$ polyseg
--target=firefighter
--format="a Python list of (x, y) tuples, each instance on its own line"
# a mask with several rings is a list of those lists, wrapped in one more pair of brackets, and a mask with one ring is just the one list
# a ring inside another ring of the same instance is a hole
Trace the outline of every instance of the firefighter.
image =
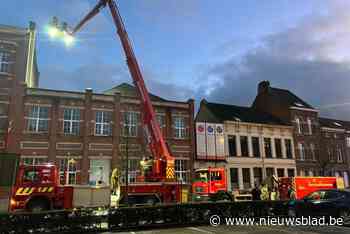
[(114, 168), (116, 169), (113, 169), (111, 177), (111, 187), (112, 195), (117, 195), (117, 197), (120, 193), (120, 173), (118, 169), (119, 168)]
[(140, 162), (141, 169), (141, 173), (142, 177), (148, 177), (150, 175), (152, 168), (153, 160), (148, 157), (144, 157)]
[(261, 200), (269, 200), (269, 189), (267, 184), (263, 184), (262, 188), (261, 189), (261, 194), (260, 196)]

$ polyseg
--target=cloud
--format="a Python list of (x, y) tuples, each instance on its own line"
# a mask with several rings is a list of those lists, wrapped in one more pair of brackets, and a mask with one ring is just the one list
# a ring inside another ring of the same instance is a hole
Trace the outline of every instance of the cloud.
[(350, 4), (342, 1), (333, 1), (326, 12), (316, 12), (306, 17), (295, 26), (278, 33), (272, 34), (264, 38), (253, 48), (238, 58), (234, 53), (230, 58), (223, 62), (208, 66), (205, 72), (200, 73), (201, 84), (197, 91), (197, 95), (205, 93), (208, 100), (233, 104), (250, 105), (255, 97), (257, 84), (262, 80), (269, 80), (272, 86), (289, 89), (310, 104), (320, 108), (322, 116), (336, 117), (350, 120), (350, 94), (349, 90), (350, 84), (350, 55), (348, 51), (350, 38)]
[[(132, 80), (126, 67), (121, 65), (107, 64), (100, 61), (97, 61), (92, 64), (85, 64), (72, 71), (67, 71), (66, 67), (58, 66), (48, 66), (41, 70), (40, 79), (40, 87), (52, 89), (68, 90), (73, 91), (83, 91), (87, 88), (93, 88), (94, 92), (102, 92), (124, 82), (132, 84)], [(152, 93), (166, 99), (180, 101), (186, 101), (193, 96), (192, 93), (193, 93), (192, 89), (174, 84), (159, 81), (167, 79), (160, 74), (156, 74), (151, 71), (146, 69), (143, 73), (148, 90)]]

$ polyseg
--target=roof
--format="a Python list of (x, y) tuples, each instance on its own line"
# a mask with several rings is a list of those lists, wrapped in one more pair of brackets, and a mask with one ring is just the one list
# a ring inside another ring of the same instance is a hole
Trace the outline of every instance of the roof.
[[(116, 86), (103, 92), (103, 94), (107, 94), (114, 95), (115, 93), (119, 93), (122, 95), (120, 96), (133, 97), (138, 97), (138, 94), (136, 89), (135, 86), (131, 85), (127, 83), (123, 83), (121, 84)], [(149, 93), (149, 95), (151, 99), (151, 101), (167, 101), (167, 100), (153, 94)]]
[(325, 118), (320, 117), (319, 120), (320, 126), (322, 127), (338, 129), (344, 129), (349, 130), (350, 128), (350, 122), (348, 121), (339, 120), (335, 119)]
[(200, 109), (196, 117), (196, 121), (207, 121), (221, 123), (225, 121), (230, 121), (245, 122), (263, 124), (286, 125), (290, 124), (285, 123), (281, 120), (267, 113), (255, 110), (254, 108), (248, 107), (215, 103), (207, 102), (206, 100), (202, 100)]
[(310, 109), (314, 109), (313, 107), (304, 101), (293, 93), (288, 90), (271, 87), (270, 86), (269, 93), (270, 97), (278, 99), (280, 102), (291, 107), (306, 108)]

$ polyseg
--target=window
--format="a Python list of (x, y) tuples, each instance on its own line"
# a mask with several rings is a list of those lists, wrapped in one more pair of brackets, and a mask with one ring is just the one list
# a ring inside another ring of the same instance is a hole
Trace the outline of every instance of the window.
[(95, 135), (100, 136), (110, 136), (111, 134), (111, 112), (101, 111), (96, 111), (95, 116)]
[(346, 137), (346, 143), (347, 147), (350, 147), (350, 137)]
[(310, 118), (307, 118), (308, 131), (309, 135), (312, 135), (312, 122)]
[(295, 120), (296, 123), (297, 133), (300, 134), (302, 133), (301, 128), (300, 120), (301, 119), (297, 118)]
[(75, 159), (71, 159), (66, 158), (62, 159), (59, 159), (59, 163), (60, 179), (60, 184), (64, 185), (67, 184), (76, 184), (77, 182), (77, 162)]
[(49, 113), (49, 109), (48, 107), (38, 106), (31, 106), (29, 112), (28, 123), (27, 130), (31, 132), (47, 132), (48, 130), (48, 121), (49, 121), (48, 117)]
[(230, 168), (230, 178), (231, 186), (231, 190), (238, 189), (239, 189), (239, 185), (238, 172), (238, 168)]
[(329, 161), (333, 161), (333, 153), (332, 149), (328, 147), (327, 150), (328, 157)]
[(185, 118), (180, 116), (176, 116), (173, 121), (174, 121), (175, 138), (178, 139), (182, 139), (186, 138), (186, 131), (185, 122)]
[(310, 145), (310, 150), (311, 156), (313, 161), (316, 161), (316, 159), (315, 146), (312, 142)]
[(275, 144), (276, 156), (278, 158), (283, 158), (282, 149), (281, 143), (281, 139), (277, 138), (274, 139)]
[(244, 189), (248, 189), (251, 188), (250, 175), (251, 177), (250, 172), (250, 168), (242, 168), (243, 183), (243, 187)]
[(340, 146), (338, 146), (337, 151), (337, 161), (339, 162), (343, 162), (342, 148), (341, 150)]
[(286, 156), (288, 159), (292, 159), (293, 158), (292, 151), (292, 147), (291, 140), (289, 139), (285, 139), (285, 146), (286, 152)]
[(252, 142), (253, 156), (259, 158), (261, 157), (260, 153), (260, 149), (259, 138), (257, 137), (252, 137)]
[(298, 143), (299, 155), (299, 159), (303, 161), (304, 159), (305, 161), (305, 152), (304, 145), (302, 143)]
[[(124, 183), (125, 185), (126, 179), (126, 175), (128, 175), (128, 183), (135, 183), (138, 175), (139, 175), (140, 171), (139, 169), (140, 167), (140, 160), (138, 159), (130, 159), (128, 160), (129, 161), (123, 160), (122, 177), (122, 183)], [(127, 170), (126, 166), (126, 162), (128, 162), (128, 170)], [(128, 171), (128, 174), (127, 172)]]
[(32, 157), (28, 158), (22, 158), (22, 160), (21, 160), (23, 164), (28, 165), (37, 165), (45, 163), (47, 161), (46, 158), (39, 158), (35, 157)]
[(10, 53), (1, 51), (0, 54), (0, 72), (6, 73), (10, 73), (10, 63), (11, 65), (10, 58)]
[(267, 168), (266, 169), (266, 175), (267, 177), (272, 176), (276, 173), (274, 173), (274, 168), (269, 167)]
[(138, 136), (138, 129), (139, 117), (139, 113), (135, 112), (124, 112), (123, 117), (123, 136), (135, 137)]
[(64, 118), (63, 125), (64, 123), (63, 131), (64, 129), (64, 134), (69, 135), (79, 135), (80, 129), (80, 110), (78, 109), (64, 109)]
[(254, 185), (255, 185), (259, 186), (262, 182), (263, 177), (262, 172), (262, 168), (259, 168), (257, 167), (253, 169), (254, 175)]
[(177, 180), (177, 181), (186, 182), (188, 181), (188, 174), (189, 172), (187, 168), (188, 168), (187, 166), (188, 160), (177, 160), (176, 158), (175, 163), (175, 172)]
[(165, 114), (156, 114), (156, 117), (160, 128), (162, 129), (166, 127), (165, 118)]
[(294, 177), (295, 175), (295, 170), (293, 169), (287, 169), (288, 178), (289, 177)]
[(280, 177), (284, 177), (285, 176), (284, 173), (284, 168), (277, 168), (277, 176)]
[(249, 156), (248, 141), (248, 137), (246, 136), (240, 136), (241, 153), (242, 156), (247, 157)]
[(109, 185), (110, 169), (110, 160), (106, 159), (102, 159), (104, 160), (90, 160), (89, 180), (89, 184), (92, 185)]
[(229, 155), (230, 157), (237, 156), (236, 143), (236, 136), (234, 135), (228, 135), (228, 141), (229, 151)]
[(264, 142), (265, 156), (267, 158), (272, 158), (271, 142), (271, 138), (264, 138)]

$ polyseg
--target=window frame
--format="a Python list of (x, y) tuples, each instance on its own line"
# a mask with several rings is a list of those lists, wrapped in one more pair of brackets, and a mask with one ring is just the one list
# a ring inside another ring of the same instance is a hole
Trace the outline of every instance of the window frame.
[(186, 124), (185, 117), (183, 116), (173, 116), (174, 135), (174, 138), (177, 139), (186, 139), (187, 137)]
[(10, 58), (11, 58), (11, 53), (7, 51), (0, 51), (0, 73), (12, 74), (11, 73), (11, 66), (13, 63)]
[(189, 178), (189, 173), (188, 164), (189, 160), (181, 159), (175, 159), (175, 171), (176, 179), (177, 181), (187, 183)]
[[(59, 178), (60, 184), (65, 185), (76, 185), (77, 183), (77, 175), (79, 171), (77, 168), (78, 161), (76, 160), (78, 159), (72, 159), (75, 161), (71, 162), (70, 163), (71, 158), (60, 158), (58, 164), (59, 162)], [(64, 184), (60, 183), (63, 181), (64, 178)], [(70, 182), (73, 181), (73, 183)], [(72, 181), (71, 179), (72, 177)]]
[[(72, 135), (79, 136), (80, 134), (80, 124), (81, 120), (80, 109), (74, 108), (64, 108), (63, 113), (63, 133), (66, 135)], [(66, 122), (67, 123), (69, 124), (68, 130), (69, 128), (69, 132), (65, 132), (66, 128), (65, 127)], [(78, 111), (78, 120), (76, 119), (74, 119), (75, 114), (74, 111)], [(65, 114), (66, 111), (69, 111), (69, 119), (65, 119), (66, 115)], [(74, 124), (78, 124), (77, 128), (77, 132), (72, 131), (76, 128), (73, 127)]]
[(138, 135), (139, 117), (139, 112), (133, 111), (127, 111), (123, 112), (123, 120), (122, 122), (123, 126), (122, 133), (124, 137), (137, 137)]
[[(110, 111), (96, 111), (95, 114), (95, 127), (94, 132), (95, 136), (111, 136), (112, 134), (111, 124), (112, 120), (112, 112)], [(99, 120), (99, 118), (97, 114), (101, 113), (101, 117)], [(98, 127), (99, 125), (100, 127), (100, 128)], [(109, 114), (109, 119), (108, 117)]]
[[(35, 105), (31, 105), (30, 108), (29, 112), (29, 116), (27, 118), (27, 128), (28, 132), (35, 133), (45, 133), (49, 131), (49, 119), (50, 121), (49, 114), (49, 107), (45, 106)], [(48, 117), (44, 118), (39, 115), (42, 113), (41, 110), (42, 109), (46, 109), (47, 111), (47, 116)], [(45, 123), (46, 129), (42, 130), (40, 128), (40, 123), (41, 121)], [(32, 122), (36, 123), (34, 125), (34, 130), (30, 130)], [(37, 112), (35, 114), (35, 108), (37, 108)], [(32, 116), (35, 115), (37, 116)]]

